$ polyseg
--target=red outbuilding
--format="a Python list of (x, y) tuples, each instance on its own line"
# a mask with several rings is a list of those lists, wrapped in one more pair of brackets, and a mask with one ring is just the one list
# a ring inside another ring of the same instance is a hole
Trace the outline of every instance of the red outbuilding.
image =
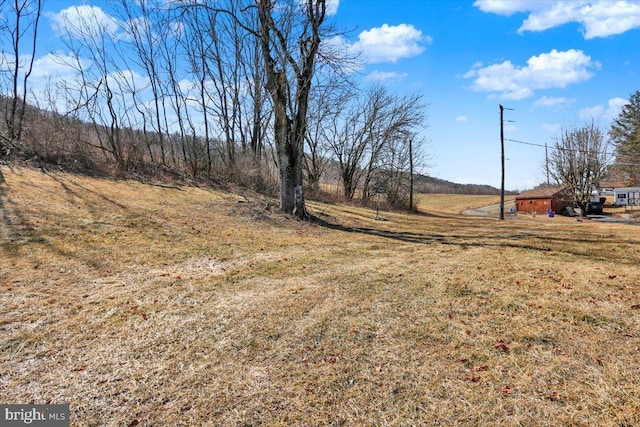
[(526, 191), (516, 197), (516, 210), (520, 213), (533, 213), (546, 214), (551, 211), (561, 214), (564, 213), (566, 208), (574, 206), (570, 193), (563, 188), (557, 187), (548, 187), (544, 188)]

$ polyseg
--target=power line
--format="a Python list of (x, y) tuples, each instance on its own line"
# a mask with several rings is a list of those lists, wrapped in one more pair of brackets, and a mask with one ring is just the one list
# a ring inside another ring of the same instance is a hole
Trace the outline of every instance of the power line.
[(545, 148), (545, 145), (521, 141), (510, 139), (507, 138), (506, 141), (517, 143), (521, 144), (534, 146), (541, 147)]
[[(539, 147), (546, 148), (546, 145), (511, 139), (506, 138), (505, 141), (526, 145)], [(615, 163), (619, 165), (630, 166), (640, 166), (640, 163), (636, 163), (617, 162)], [(557, 146), (552, 148), (561, 151), (576, 152), (580, 150), (557, 147)], [(603, 152), (597, 154), (600, 154), (618, 157), (619, 155), (614, 152), (608, 152)], [(625, 155), (620, 155), (623, 156)]]
[[(504, 139), (507, 141), (516, 143), (521, 144), (533, 146), (544, 148), (546, 148), (546, 145), (522, 141), (511, 139)], [(575, 149), (563, 148), (555, 146), (556, 147), (552, 147), (553, 149), (561, 151), (576, 152), (580, 151), (579, 149)], [(597, 154), (610, 155), (614, 155), (617, 153), (602, 151), (604, 152), (600, 152)]]

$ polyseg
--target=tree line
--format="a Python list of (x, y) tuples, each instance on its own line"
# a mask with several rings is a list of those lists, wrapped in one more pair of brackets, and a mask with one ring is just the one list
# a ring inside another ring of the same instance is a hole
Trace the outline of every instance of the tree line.
[(344, 197), (367, 200), (382, 190), (392, 204), (406, 204), (409, 188), (409, 168), (423, 163), (425, 142), (419, 135), (425, 126), (425, 104), (422, 95), (397, 95), (382, 86), (360, 87), (356, 81), (357, 58), (335, 41), (343, 36), (328, 17), (326, 0), (209, 0), (168, 2), (164, 0), (114, 0), (101, 4), (105, 9), (86, 4), (65, 10), (56, 30), (67, 51), (55, 57), (71, 77), (51, 80), (45, 89), (31, 93), (30, 82), (42, 12), (41, 0), (0, 0), (0, 87), (1, 99), (0, 156), (34, 156), (46, 162), (79, 162), (89, 168), (101, 167), (114, 173), (166, 170), (200, 180), (232, 182), (279, 195), (281, 211), (305, 217), (304, 194), (321, 192), (328, 162), (337, 163)]

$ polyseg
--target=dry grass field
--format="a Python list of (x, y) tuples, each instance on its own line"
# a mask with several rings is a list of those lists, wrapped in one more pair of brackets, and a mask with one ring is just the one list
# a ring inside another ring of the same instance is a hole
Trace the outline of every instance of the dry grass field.
[[(439, 194), (418, 194), (415, 199), (415, 204), (419, 212), (434, 213), (457, 214), (465, 210), (473, 209), (481, 207), (500, 203), (500, 196), (490, 195), (461, 195)], [(508, 197), (504, 200), (514, 200), (513, 196)]]
[(375, 211), (309, 202), (309, 210), (322, 220), (311, 225), (279, 214), (269, 201), (195, 188), (174, 188), (131, 181), (99, 179), (3, 167), (0, 203), (0, 401), (8, 403), (70, 403), (72, 426), (620, 426), (640, 426), (640, 227), (589, 222), (462, 217), (446, 206), (414, 215), (384, 212), (387, 221), (374, 221)]

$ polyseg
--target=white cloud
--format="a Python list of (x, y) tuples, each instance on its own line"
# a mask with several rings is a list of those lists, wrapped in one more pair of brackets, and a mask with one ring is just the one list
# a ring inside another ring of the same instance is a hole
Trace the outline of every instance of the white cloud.
[(541, 108), (548, 108), (556, 110), (562, 107), (568, 106), (576, 102), (576, 98), (569, 99), (562, 97), (552, 97), (544, 96), (533, 103), (534, 107)]
[(52, 21), (52, 29), (59, 35), (66, 35), (73, 38), (80, 38), (85, 34), (107, 34), (115, 37), (120, 28), (117, 20), (106, 13), (98, 6), (81, 5), (79, 6), (71, 6), (56, 13), (51, 13), (47, 15)]
[(359, 35), (359, 40), (349, 46), (353, 53), (359, 54), (362, 61), (370, 63), (396, 62), (400, 59), (412, 57), (419, 55), (425, 50), (425, 44), (430, 44), (432, 40), (430, 36), (423, 36), (422, 32), (412, 25), (406, 24), (402, 24), (395, 26), (384, 24), (380, 27), (362, 31)]
[(79, 62), (81, 66), (85, 68), (89, 66), (89, 62), (81, 59), (80, 60), (75, 56), (58, 52), (59, 53), (50, 53), (36, 59), (34, 63), (33, 71), (30, 77), (30, 85), (37, 81), (52, 78), (75, 78), (77, 73), (73, 65)]
[(366, 76), (366, 80), (370, 81), (374, 81), (378, 82), (388, 80), (392, 80), (396, 81), (401, 80), (409, 75), (406, 73), (389, 72), (377, 71), (373, 71)]
[(339, 6), (340, 0), (327, 0), (326, 3), (326, 13), (328, 16), (332, 16), (337, 14)]
[(603, 120), (608, 123), (612, 122), (620, 113), (622, 109), (628, 102), (626, 99), (618, 97), (609, 99), (606, 105), (597, 105), (579, 110), (578, 114), (580, 119), (585, 120)]
[[(66, 104), (64, 95), (62, 95), (60, 87), (67, 87), (75, 85), (79, 80), (76, 69), (79, 63), (81, 67), (89, 67), (89, 62), (75, 57), (72, 55), (59, 52), (55, 53), (50, 53), (34, 59), (33, 68), (28, 81), (28, 90), (27, 97), (29, 102), (44, 108), (54, 107), (61, 111), (66, 111)], [(19, 91), (23, 91), (22, 80), (26, 67), (31, 59), (30, 56), (22, 56), (19, 61), (21, 65)]]
[(617, 116), (621, 111), (623, 107), (629, 103), (629, 100), (623, 98), (617, 97), (615, 98), (611, 98), (608, 102), (609, 110)]
[(461, 116), (456, 117), (455, 121), (463, 123), (468, 121), (468, 117), (464, 115), (459, 115)]
[(144, 76), (133, 70), (128, 69), (110, 73), (107, 75), (107, 79), (109, 80), (111, 87), (122, 88), (126, 88), (136, 92), (137, 93), (142, 92), (149, 88), (150, 83), (148, 77)]
[(530, 11), (539, 9), (543, 7), (542, 1), (538, 0), (476, 0), (473, 5), (477, 7), (482, 11), (488, 13), (493, 13), (505, 16), (509, 16), (515, 13)]
[[(72, 99), (76, 96), (83, 82), (77, 70), (81, 68), (85, 70), (91, 70), (91, 61), (68, 53), (58, 52), (47, 54), (34, 60), (33, 70), (28, 81), (28, 101), (43, 108), (55, 109), (63, 114), (76, 106)], [(129, 69), (108, 73), (107, 78), (114, 92), (123, 91), (135, 91), (143, 100), (148, 99), (149, 78)], [(91, 76), (87, 76), (89, 86), (98, 83)]]
[(581, 109), (578, 113), (581, 120), (590, 120), (598, 118), (603, 115), (604, 109), (605, 108), (601, 105), (596, 105), (598, 106), (589, 107)]
[[(326, 0), (325, 5), (326, 3), (326, 15), (329, 16), (333, 16), (337, 14), (339, 6), (340, 0)], [(306, 9), (307, 2), (304, 0), (296, 0), (299, 6), (303, 8), (304, 9)]]
[(478, 0), (473, 4), (484, 12), (499, 14), (508, 16), (518, 12), (529, 13), (519, 30), (520, 33), (527, 31), (542, 31), (572, 22), (581, 24), (585, 39), (610, 36), (623, 33), (636, 28), (640, 28), (640, 2), (620, 0), (612, 1), (579, 0), (571, 1), (491, 0)]
[(551, 133), (556, 133), (560, 132), (561, 128), (561, 125), (557, 123), (551, 124), (543, 123), (541, 126), (541, 128)]
[(550, 52), (530, 57), (526, 66), (518, 66), (509, 61), (480, 68), (474, 67), (465, 74), (462, 78), (473, 79), (470, 89), (479, 92), (500, 92), (502, 99), (518, 100), (533, 96), (535, 90), (555, 88), (564, 88), (570, 84), (580, 83), (589, 80), (593, 75), (592, 70), (600, 67), (599, 63), (592, 60), (590, 56), (586, 55), (580, 50), (571, 50), (560, 52), (554, 49)]

